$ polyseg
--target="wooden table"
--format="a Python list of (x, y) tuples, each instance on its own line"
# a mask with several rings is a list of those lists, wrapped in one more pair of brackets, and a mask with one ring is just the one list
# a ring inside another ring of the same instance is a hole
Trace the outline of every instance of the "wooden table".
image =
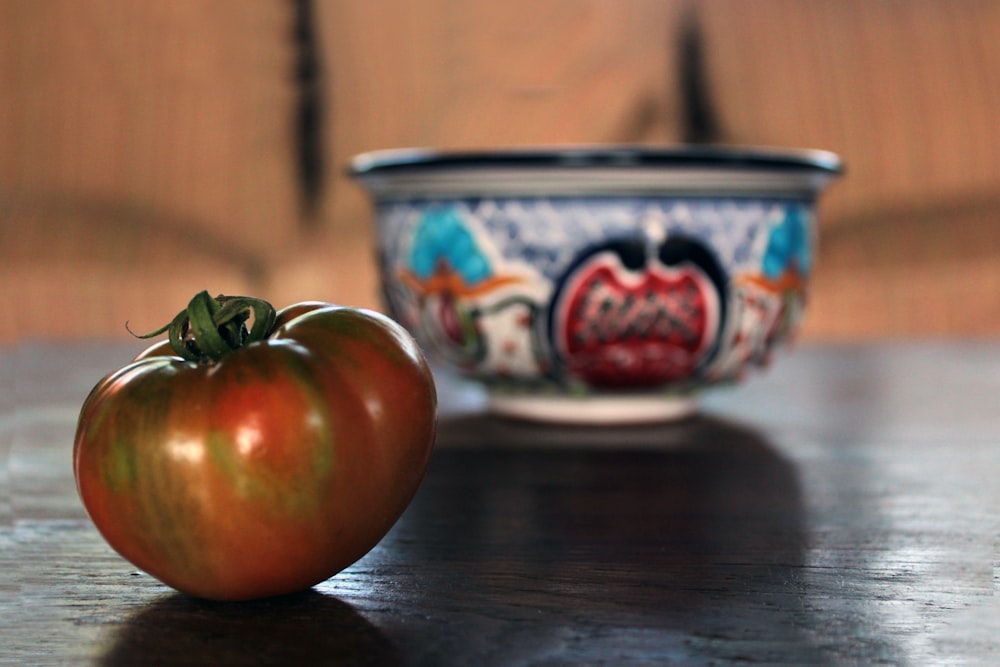
[(705, 397), (701, 416), (673, 425), (624, 428), (563, 428), (500, 420), (482, 413), (480, 395), (459, 383), (443, 378), (440, 438), (426, 481), (408, 511), (381, 544), (355, 565), (308, 593), (242, 605), (199, 602), (174, 593), (116, 556), (90, 525), (74, 491), (69, 457), (77, 410), (90, 385), (134, 351), (126, 345), (20, 345), (1, 354), (0, 457), (0, 665), (258, 664), (469, 665), (670, 664), (1000, 664), (1000, 514), (1000, 343), (912, 343), (800, 348), (742, 387), (715, 391)]

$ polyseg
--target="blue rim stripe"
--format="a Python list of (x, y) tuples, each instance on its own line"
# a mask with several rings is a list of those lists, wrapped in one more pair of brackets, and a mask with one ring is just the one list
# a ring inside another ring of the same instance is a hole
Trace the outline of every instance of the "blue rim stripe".
[(836, 174), (842, 173), (843, 166), (839, 156), (825, 151), (713, 146), (685, 146), (670, 148), (635, 147), (600, 147), (533, 149), (512, 149), (492, 151), (439, 151), (424, 149), (402, 149), (375, 151), (357, 156), (351, 163), (348, 174), (354, 176), (403, 171), (430, 171), (459, 168), (534, 168), (584, 169), (601, 168), (689, 168), (720, 167), (733, 169), (795, 171), (818, 171)]

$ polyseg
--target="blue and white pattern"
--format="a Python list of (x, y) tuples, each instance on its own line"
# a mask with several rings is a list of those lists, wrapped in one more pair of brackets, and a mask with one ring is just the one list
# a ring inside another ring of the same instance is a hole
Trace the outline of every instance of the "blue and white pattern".
[(662, 248), (669, 238), (692, 241), (708, 250), (722, 271), (725, 314), (716, 352), (693, 381), (712, 383), (739, 379), (748, 365), (766, 363), (772, 346), (789, 335), (797, 323), (803, 307), (805, 282), (811, 269), (813, 200), (809, 199), (746, 197), (621, 197), (486, 198), (446, 200), (384, 201), (378, 204), (379, 250), (385, 293), (391, 311), (429, 348), (476, 377), (491, 378), (502, 376), (530, 382), (566, 382), (557, 375), (558, 359), (553, 350), (551, 325), (552, 299), (580, 259), (596, 249), (624, 241), (649, 249)]
[[(495, 252), (508, 261), (533, 265), (547, 280), (557, 280), (574, 260), (580, 249), (596, 245), (610, 238), (636, 238), (657, 227), (664, 235), (679, 234), (702, 241), (733, 274), (762, 271), (770, 276), (786, 266), (791, 252), (807, 274), (810, 263), (811, 244), (808, 229), (811, 204), (783, 199), (698, 199), (598, 198), (567, 201), (556, 199), (462, 200), (445, 206), (420, 202), (390, 202), (379, 207), (380, 238), (384, 239), (383, 256), (397, 259), (411, 256), (413, 243), (420, 247), (426, 234), (457, 235), (449, 253), (470, 252), (470, 264), (486, 261), (478, 258), (485, 250), (467, 245), (469, 233), (458, 229), (462, 224), (481, 227)], [(414, 269), (427, 270), (426, 257), (413, 257)], [(420, 231), (415, 235), (405, 231), (417, 227)]]

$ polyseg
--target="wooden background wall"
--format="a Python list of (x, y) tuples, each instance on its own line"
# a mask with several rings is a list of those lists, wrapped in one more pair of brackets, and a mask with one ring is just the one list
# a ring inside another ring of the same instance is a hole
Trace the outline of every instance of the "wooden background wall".
[[(32, 336), (123, 336), (126, 319), (136, 329), (153, 329), (182, 307), (195, 291), (259, 294), (279, 304), (313, 298), (377, 307), (367, 201), (342, 172), (351, 154), (395, 146), (480, 147), (523, 144), (634, 142), (657, 145), (682, 141), (691, 130), (679, 45), (685, 18), (696, 17), (703, 60), (698, 74), (715, 124), (710, 138), (723, 143), (824, 148), (842, 153), (850, 171), (824, 202), (819, 258), (805, 337), (843, 339), (900, 336), (1000, 334), (1000, 21), (1000, 3), (990, 0), (757, 0), (507, 0), (503, 3), (448, 0), (127, 1), (123, 0), (1, 0), (0, 19), (0, 295), (5, 305), (0, 340)], [(299, 116), (304, 98), (319, 115), (310, 132), (317, 185), (311, 211), (303, 210)], [(296, 32), (296, 15), (311, 10), (307, 32)], [(303, 53), (315, 55), (317, 68), (302, 70)]]

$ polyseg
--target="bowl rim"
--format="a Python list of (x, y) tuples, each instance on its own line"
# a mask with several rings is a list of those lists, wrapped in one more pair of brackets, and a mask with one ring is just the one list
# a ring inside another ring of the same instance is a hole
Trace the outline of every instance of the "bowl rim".
[(841, 157), (827, 150), (725, 145), (686, 145), (664, 146), (629, 145), (565, 145), (550, 146), (443, 150), (428, 148), (401, 148), (374, 150), (354, 156), (349, 162), (348, 175), (358, 178), (402, 172), (432, 172), (459, 169), (543, 170), (640, 169), (666, 170), (677, 169), (722, 169), (741, 171), (817, 172), (839, 176), (844, 169)]

